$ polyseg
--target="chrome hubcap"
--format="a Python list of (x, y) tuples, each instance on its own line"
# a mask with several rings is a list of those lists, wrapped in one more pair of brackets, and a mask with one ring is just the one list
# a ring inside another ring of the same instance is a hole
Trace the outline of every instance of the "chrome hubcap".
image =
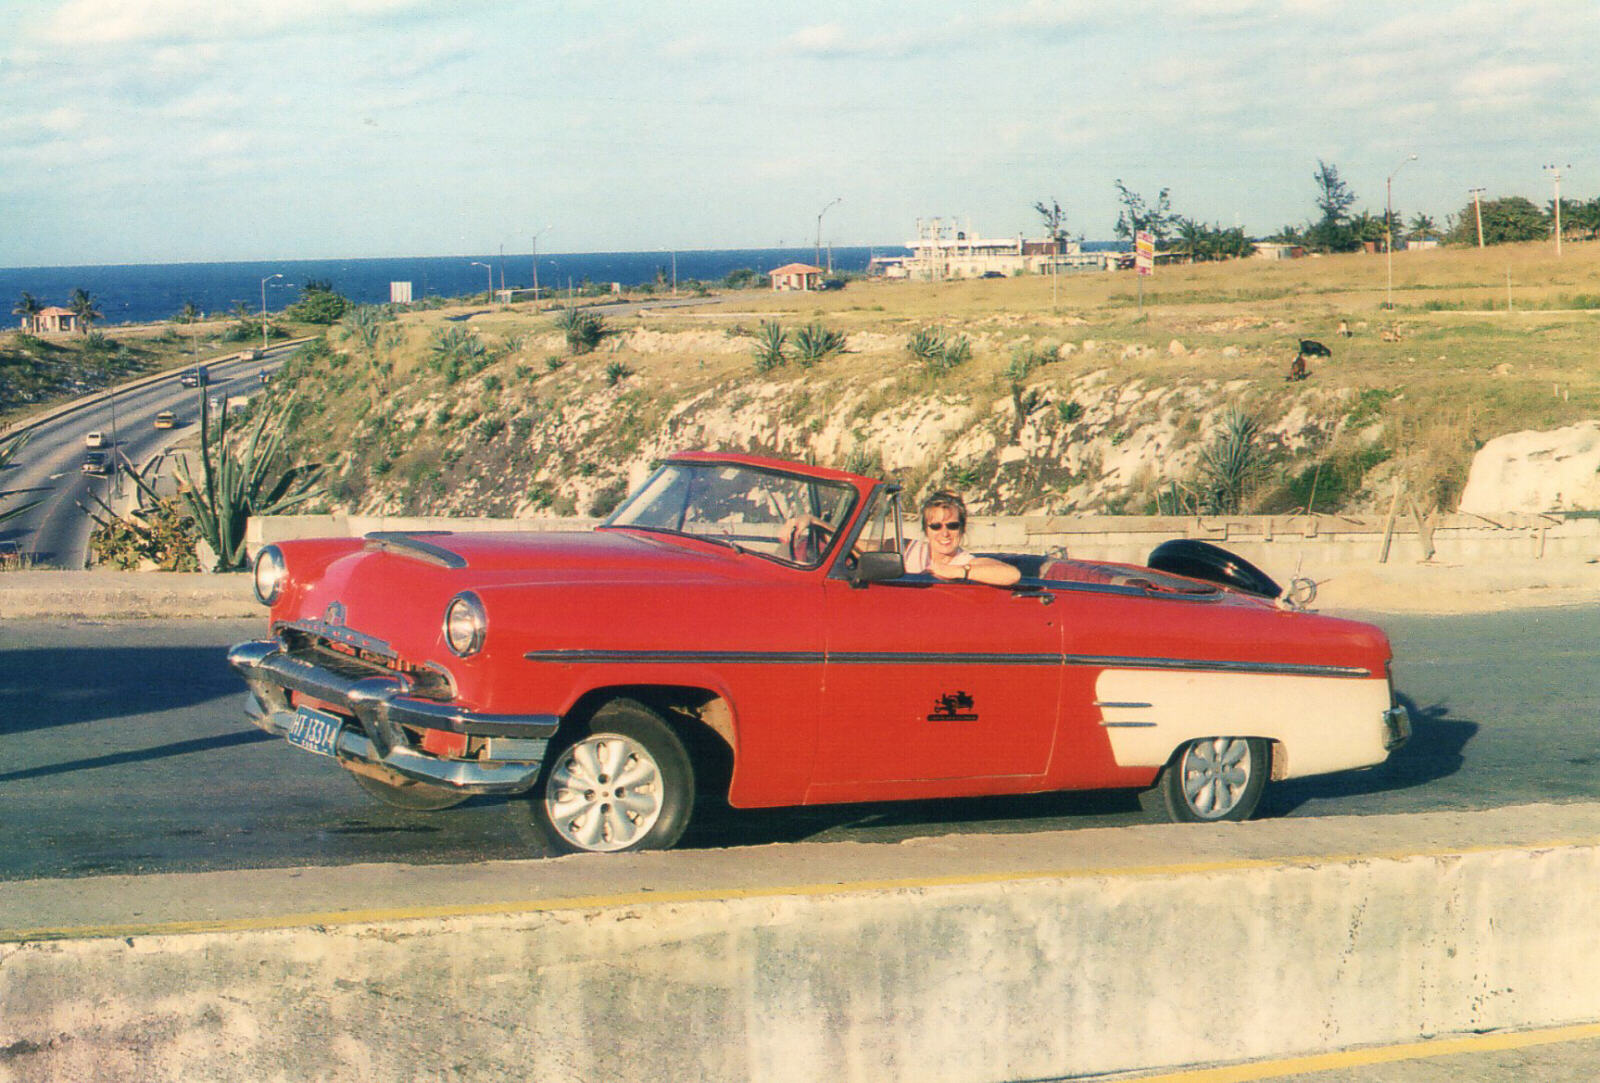
[(1253, 768), (1248, 741), (1242, 738), (1212, 738), (1192, 743), (1183, 755), (1181, 763), (1182, 784), (1185, 801), (1196, 815), (1205, 819), (1216, 819), (1225, 816), (1237, 806), (1250, 780)]
[(544, 799), (551, 823), (575, 847), (592, 852), (610, 852), (626, 849), (643, 838), (658, 821), (664, 801), (659, 767), (644, 746), (617, 734), (598, 734), (589, 737), (566, 750), (551, 772)]

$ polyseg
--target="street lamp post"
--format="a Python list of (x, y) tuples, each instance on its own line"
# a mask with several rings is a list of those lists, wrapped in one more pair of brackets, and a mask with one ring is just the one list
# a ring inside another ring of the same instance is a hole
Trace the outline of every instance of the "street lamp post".
[(828, 209), (842, 201), (842, 197), (837, 197), (821, 209), (817, 217), (817, 226), (814, 259), (814, 265), (821, 267), (820, 243), (822, 219)]
[(539, 290), (537, 256), (537, 239), (545, 232), (553, 227), (547, 225), (532, 235), (532, 287), (536, 304), (539, 299)]
[(476, 266), (484, 267), (487, 273), (487, 283), (486, 302), (492, 302), (494, 294), (493, 285), (493, 269), (489, 264), (477, 261), (472, 261), (471, 265)]
[(1392, 180), (1404, 165), (1418, 158), (1418, 154), (1412, 153), (1391, 171), (1386, 181), (1386, 263), (1387, 267), (1386, 308), (1392, 311), (1393, 307), (1392, 299)]
[(267, 307), (265, 290), (267, 282), (285, 277), (280, 272), (261, 279), (262, 332), (263, 340), (263, 350), (268, 349)]

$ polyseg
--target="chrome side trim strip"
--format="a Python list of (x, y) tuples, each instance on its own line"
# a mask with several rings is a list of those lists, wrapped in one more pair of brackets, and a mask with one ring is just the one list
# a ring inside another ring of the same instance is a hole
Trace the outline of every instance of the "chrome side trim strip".
[(673, 651), (669, 650), (577, 649), (530, 650), (523, 656), (530, 661), (569, 664), (652, 663), (665, 664), (739, 664), (930, 665), (1073, 666), (1104, 668), (1175, 670), (1348, 678), (1366, 678), (1374, 675), (1362, 667), (1199, 659), (1034, 653), (962, 652)]

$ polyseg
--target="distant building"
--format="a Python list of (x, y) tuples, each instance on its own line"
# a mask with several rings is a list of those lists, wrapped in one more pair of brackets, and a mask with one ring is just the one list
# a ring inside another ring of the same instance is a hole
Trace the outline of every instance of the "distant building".
[(792, 263), (775, 269), (769, 272), (773, 291), (809, 291), (819, 289), (824, 272), (823, 268), (799, 263)]
[(61, 333), (74, 332), (79, 328), (77, 318), (72, 310), (59, 306), (50, 306), (41, 310), (35, 318), (35, 326), (38, 332), (47, 333)]
[(1305, 248), (1300, 245), (1272, 242), (1256, 242), (1253, 258), (1275, 260), (1303, 258), (1306, 254)]
[(1101, 265), (1099, 256), (1082, 253), (1079, 242), (1067, 239), (986, 238), (969, 229), (959, 230), (936, 219), (918, 220), (918, 237), (905, 246), (912, 252), (908, 257), (874, 257), (869, 264), (869, 272), (892, 278), (923, 280), (1011, 276), (1022, 274), (1048, 273), (1053, 269), (1095, 268)]
[(409, 281), (390, 281), (390, 304), (411, 304), (413, 299), (413, 284)]

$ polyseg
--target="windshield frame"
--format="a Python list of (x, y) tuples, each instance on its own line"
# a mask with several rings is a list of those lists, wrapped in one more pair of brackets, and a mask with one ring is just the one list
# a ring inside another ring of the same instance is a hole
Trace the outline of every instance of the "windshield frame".
[[(754, 556), (789, 569), (810, 572), (829, 567), (843, 537), (854, 537), (860, 528), (856, 521), (863, 500), (859, 486), (844, 478), (819, 477), (805, 472), (735, 461), (688, 459), (669, 459), (663, 463), (598, 526), (596, 530), (628, 530), (660, 536), (681, 537), (731, 549), (740, 554)], [(818, 511), (818, 489), (838, 491), (846, 497), (838, 523), (814, 561), (800, 563), (740, 542), (736, 539), (684, 529), (697, 485), (703, 484), (710, 472), (732, 469), (753, 475), (763, 475), (798, 484), (806, 489), (806, 513), (816, 515)], [(684, 472), (682, 502), (677, 514), (677, 528), (651, 523), (619, 522), (669, 470)]]

